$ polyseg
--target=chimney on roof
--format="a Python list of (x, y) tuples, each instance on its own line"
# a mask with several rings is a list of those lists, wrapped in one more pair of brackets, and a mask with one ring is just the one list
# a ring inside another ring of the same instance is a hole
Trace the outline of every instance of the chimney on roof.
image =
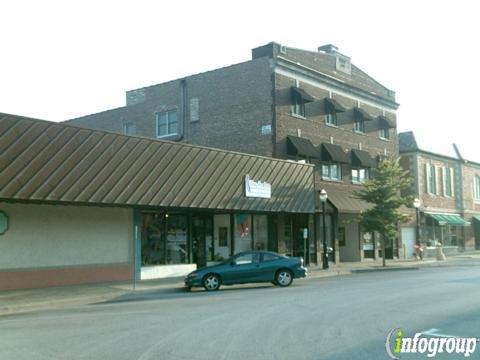
[(333, 54), (337, 52), (339, 48), (331, 44), (326, 44), (328, 45), (325, 45), (318, 47), (318, 52), (323, 52), (329, 54)]

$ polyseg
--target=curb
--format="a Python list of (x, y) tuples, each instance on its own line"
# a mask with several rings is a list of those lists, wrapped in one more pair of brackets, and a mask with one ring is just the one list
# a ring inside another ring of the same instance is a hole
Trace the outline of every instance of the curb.
[(421, 268), (419, 267), (408, 267), (405, 266), (401, 267), (392, 267), (365, 269), (355, 269), (350, 271), (353, 273), (362, 273), (375, 272), (394, 271), (401, 271), (418, 270)]

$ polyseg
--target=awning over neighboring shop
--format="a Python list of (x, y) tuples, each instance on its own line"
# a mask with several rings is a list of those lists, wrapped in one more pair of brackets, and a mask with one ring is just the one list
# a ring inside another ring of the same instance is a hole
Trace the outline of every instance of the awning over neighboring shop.
[(357, 116), (362, 117), (364, 121), (369, 121), (374, 119), (374, 117), (365, 111), (365, 110), (358, 107), (354, 107), (354, 112), (355, 116)]
[(328, 199), (333, 205), (340, 213), (359, 213), (371, 209), (372, 205), (364, 201), (357, 198), (350, 192), (338, 189), (333, 189), (325, 187), (326, 192), (327, 190)]
[(346, 108), (344, 107), (334, 99), (330, 98), (324, 98), (325, 102), (326, 110), (332, 111), (333, 110), (338, 113), (339, 112), (345, 112), (346, 110)]
[(302, 98), (304, 102), (314, 102), (315, 100), (315, 98), (314, 98), (304, 90), (300, 88), (291, 86), (292, 94), (294, 94)]
[(445, 225), (464, 226), (468, 226), (469, 222), (465, 221), (459, 214), (434, 214), (426, 213), (426, 217), (427, 216), (433, 219), (438, 222), (439, 225)]
[(368, 152), (361, 150), (353, 149), (351, 150), (352, 158), (352, 164), (353, 166), (364, 167), (372, 168), (377, 166), (377, 162), (372, 158)]
[(388, 127), (389, 128), (396, 128), (396, 125), (394, 120), (382, 115), (381, 115), (377, 117), (378, 121), (384, 126)]
[(310, 140), (294, 136), (287, 136), (287, 154), (295, 156), (298, 155), (311, 157), (315, 158), (319, 158), (320, 154), (316, 147), (312, 144)]
[(349, 159), (347, 155), (341, 146), (327, 143), (323, 143), (322, 145), (321, 143), (321, 159), (322, 161), (333, 162), (346, 163), (350, 163)]

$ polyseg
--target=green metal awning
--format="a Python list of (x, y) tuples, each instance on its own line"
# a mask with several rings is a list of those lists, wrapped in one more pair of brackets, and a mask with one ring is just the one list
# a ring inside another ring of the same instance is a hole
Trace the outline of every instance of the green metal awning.
[(474, 220), (480, 222), (480, 215), (475, 215), (471, 218)]
[(439, 225), (448, 225), (446, 224), (457, 226), (468, 226), (469, 222), (465, 221), (460, 215), (456, 214), (425, 214), (429, 217), (437, 221)]

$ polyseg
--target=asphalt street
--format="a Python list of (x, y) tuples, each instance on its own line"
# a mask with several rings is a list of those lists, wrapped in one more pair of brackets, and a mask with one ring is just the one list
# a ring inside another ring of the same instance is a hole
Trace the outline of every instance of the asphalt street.
[[(401, 327), (409, 337), (420, 331), (427, 337), (435, 336), (480, 337), (480, 260), (469, 260), (440, 267), (425, 267), (417, 270), (381, 271), (343, 276), (298, 280), (289, 288), (279, 288), (272, 285), (260, 285), (225, 287), (212, 293), (201, 290), (187, 292), (182, 289), (165, 289), (125, 295), (108, 302), (40, 312), (0, 317), (0, 359), (209, 359), (388, 359), (385, 344), (388, 332)], [(400, 354), (401, 359), (427, 358), (427, 354)], [(465, 358), (461, 355), (442, 354), (445, 359)], [(470, 358), (480, 358), (480, 343)]]

